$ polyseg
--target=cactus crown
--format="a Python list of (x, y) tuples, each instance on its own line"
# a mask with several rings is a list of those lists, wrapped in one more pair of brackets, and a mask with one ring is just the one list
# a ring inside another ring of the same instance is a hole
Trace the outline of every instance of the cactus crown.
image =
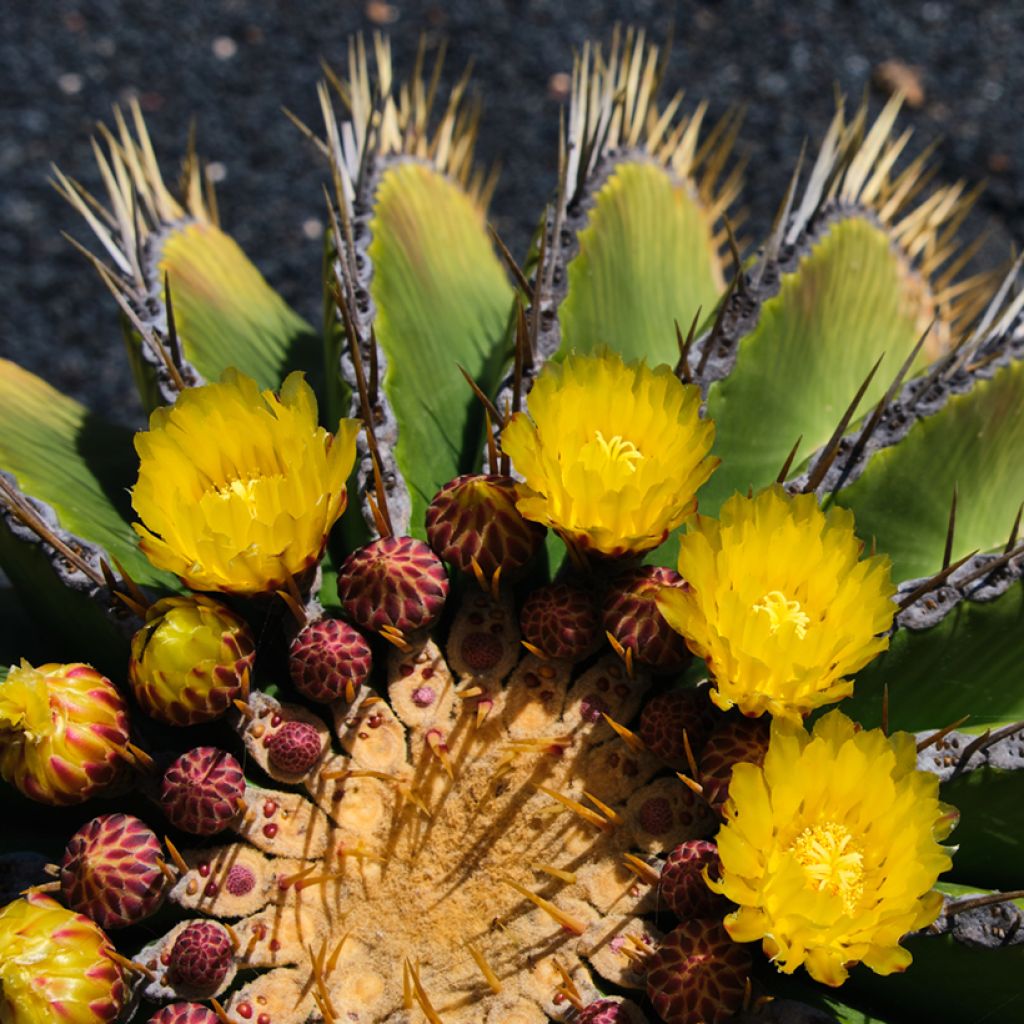
[[(853, 1013), (868, 1000), (857, 978), (902, 969), (934, 1012), (977, 1010), (944, 965), (966, 935), (989, 972), (993, 1007), (1013, 999), (1001, 958), (1022, 949), (1021, 911), (1000, 890), (1020, 885), (1019, 841), (1000, 816), (1020, 799), (1021, 507), (1024, 470), (1024, 299), (1009, 276), (963, 279), (962, 223), (976, 194), (961, 184), (929, 186), (928, 154), (910, 157), (894, 99), (876, 117), (840, 106), (813, 162), (797, 168), (768, 238), (747, 254), (730, 217), (743, 188), (736, 113), (708, 126), (705, 107), (659, 96), (662, 54), (632, 29), (577, 55), (552, 200), (521, 265), (485, 224), (494, 178), (473, 163), (480, 116), (461, 78), (440, 102), (441, 67), (398, 81), (386, 39), (352, 41), (347, 70), (319, 87), (324, 136), (301, 124), (330, 180), (322, 336), (289, 309), (218, 223), (214, 196), (193, 153), (178, 198), (166, 186), (138, 106), (100, 133), (105, 203), (58, 170), (57, 185), (92, 229), (104, 256), (88, 256), (118, 304), (151, 426), (134, 441), (116, 427), (85, 427), (86, 411), (14, 365), (0, 362), (0, 564), (66, 641), (135, 693), (133, 734), (116, 685), (83, 664), (12, 668), (0, 684), (0, 770), (27, 798), (56, 807), (102, 791), (122, 800), (129, 770), (175, 829), (163, 858), (146, 829), (158, 894), (187, 916), (126, 960), (96, 934), (75, 983), (105, 999), (74, 1019), (109, 1024), (127, 1005), (120, 970), (134, 977), (145, 1015), (209, 997), (223, 1018), (269, 1024), (424, 1018), (432, 1024), (536, 1024), (544, 1020), (710, 1022), (759, 1005), (774, 991), (768, 964), (807, 971), (794, 990)], [(98, 447), (124, 456), (118, 481), (143, 522), (130, 524), (94, 471)], [(955, 821), (946, 801), (958, 804), (966, 830), (953, 870), (974, 896), (937, 881), (950, 856), (938, 843)], [(40, 978), (58, 977), (61, 943), (34, 934)], [(89, 905), (111, 905), (107, 860), (89, 876)], [(326, 381), (302, 379), (313, 340), (324, 349)], [(1, 926), (43, 905), (18, 901), (0, 912)], [(142, 741), (186, 754), (155, 764)], [(174, 612), (162, 657), (157, 620)], [(0, 927), (0, 965), (17, 939)]]

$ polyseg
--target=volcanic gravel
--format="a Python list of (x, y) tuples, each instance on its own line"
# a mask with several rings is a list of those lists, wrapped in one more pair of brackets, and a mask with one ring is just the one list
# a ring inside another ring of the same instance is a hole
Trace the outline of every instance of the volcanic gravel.
[(915, 127), (915, 148), (938, 138), (939, 180), (989, 179), (973, 227), (994, 229), (986, 255), (993, 264), (1024, 236), (1024, 135), (1011, 110), (1024, 89), (1024, 5), (934, 0), (888, 4), (866, 0), (782, 4), (751, 0), (718, 3), (580, 2), (485, 0), (371, 2), (208, 0), (203, 3), (52, 0), (6, 4), (0, 60), (0, 355), (16, 359), (101, 412), (128, 424), (141, 422), (114, 309), (94, 273), (61, 236), (62, 230), (88, 242), (87, 228), (47, 184), (51, 161), (92, 189), (101, 186), (88, 145), (95, 123), (134, 94), (144, 108), (164, 167), (173, 180), (193, 118), (200, 152), (215, 165), (222, 220), (280, 292), (315, 324), (320, 316), (319, 274), (325, 171), (317, 155), (280, 111), (285, 105), (311, 126), (320, 126), (315, 90), (321, 58), (340, 68), (350, 33), (384, 27), (392, 35), (398, 70), (409, 69), (421, 32), (432, 46), (448, 38), (448, 82), (471, 60), (486, 109), (478, 153), (483, 163), (501, 162), (502, 178), (492, 206), (493, 222), (519, 256), (554, 185), (558, 117), (573, 51), (588, 37), (606, 37), (615, 21), (645, 25), (659, 41), (675, 26), (666, 90), (686, 87), (688, 103), (707, 97), (713, 118), (735, 103), (748, 109), (738, 152), (749, 160), (745, 237), (755, 240), (766, 232), (804, 139), (818, 140), (832, 115), (834, 84), (856, 100), (868, 88), (875, 108), (883, 98), (875, 81), (886, 60), (909, 66), (920, 105), (903, 113), (901, 125)]

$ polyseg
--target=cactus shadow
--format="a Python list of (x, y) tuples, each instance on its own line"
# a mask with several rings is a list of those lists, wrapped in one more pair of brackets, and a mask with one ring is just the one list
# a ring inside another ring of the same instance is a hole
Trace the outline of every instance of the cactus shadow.
[(133, 519), (130, 492), (136, 478), (138, 462), (133, 445), (134, 430), (111, 423), (92, 411), (87, 411), (75, 436), (75, 448), (76, 452), (108, 501), (126, 523)]

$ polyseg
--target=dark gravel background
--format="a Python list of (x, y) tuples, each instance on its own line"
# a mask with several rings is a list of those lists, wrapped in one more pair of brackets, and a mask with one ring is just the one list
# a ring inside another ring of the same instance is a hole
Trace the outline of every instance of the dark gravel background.
[(713, 3), (597, 2), (558, 3), (551, 0), (397, 0), (393, 2), (210, 0), (200, 3), (111, 0), (10, 0), (5, 9), (0, 60), (0, 354), (22, 362), (97, 409), (131, 424), (141, 416), (122, 354), (116, 316), (93, 273), (60, 236), (61, 229), (86, 239), (87, 231), (46, 182), (51, 161), (93, 188), (99, 185), (88, 146), (93, 124), (134, 93), (140, 98), (165, 167), (173, 177), (191, 119), (196, 118), (200, 150), (224, 175), (219, 191), (223, 222), (285, 296), (315, 323), (319, 315), (319, 258), (323, 173), (316, 156), (279, 111), (284, 104), (313, 126), (318, 121), (315, 91), (320, 57), (340, 65), (349, 33), (386, 24), (393, 38), (399, 68), (409, 68), (419, 33), (448, 38), (452, 78), (472, 58), (487, 113), (478, 154), (485, 163), (500, 160), (504, 171), (491, 214), (514, 251), (522, 253), (539, 210), (553, 186), (560, 74), (570, 70), (572, 53), (588, 36), (604, 36), (616, 20), (644, 24), (660, 39), (675, 25), (668, 89), (685, 86), (692, 101), (707, 96), (714, 116), (737, 102), (748, 106), (741, 148), (750, 159), (747, 235), (758, 238), (769, 224), (803, 138), (819, 139), (832, 113), (833, 83), (857, 97), (868, 87), (879, 103), (878, 68), (891, 59), (912, 67), (921, 95), (902, 123), (915, 126), (917, 147), (940, 136), (941, 179), (990, 180), (974, 225), (993, 228), (992, 259), (1024, 236), (1024, 133), (1013, 114), (1024, 88), (1024, 3), (840, 0), (780, 4), (757, 0)]

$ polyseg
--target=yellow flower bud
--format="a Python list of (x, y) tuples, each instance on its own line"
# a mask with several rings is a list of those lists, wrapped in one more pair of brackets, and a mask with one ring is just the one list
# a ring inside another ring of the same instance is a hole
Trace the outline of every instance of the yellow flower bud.
[(189, 725), (210, 721), (222, 715), (241, 692), (253, 662), (255, 649), (252, 635), (246, 622), (221, 603), (200, 595), (164, 598), (149, 608), (146, 623), (132, 638), (129, 678), (136, 700), (147, 715), (173, 725)]
[(46, 664), (35, 669), (24, 659), (19, 666), (12, 667), (0, 688), (0, 775), (28, 797), (46, 804), (73, 804), (82, 802), (116, 781), (123, 769), (125, 744), (129, 741), (128, 715), (123, 698), (110, 681), (86, 664)]
[(0, 1019), (6, 1024), (113, 1024), (123, 1009), (127, 998), (127, 990), (120, 968), (110, 956), (113, 947), (99, 926), (83, 915), (67, 910), (50, 897), (34, 894), (16, 900), (0, 910)]

